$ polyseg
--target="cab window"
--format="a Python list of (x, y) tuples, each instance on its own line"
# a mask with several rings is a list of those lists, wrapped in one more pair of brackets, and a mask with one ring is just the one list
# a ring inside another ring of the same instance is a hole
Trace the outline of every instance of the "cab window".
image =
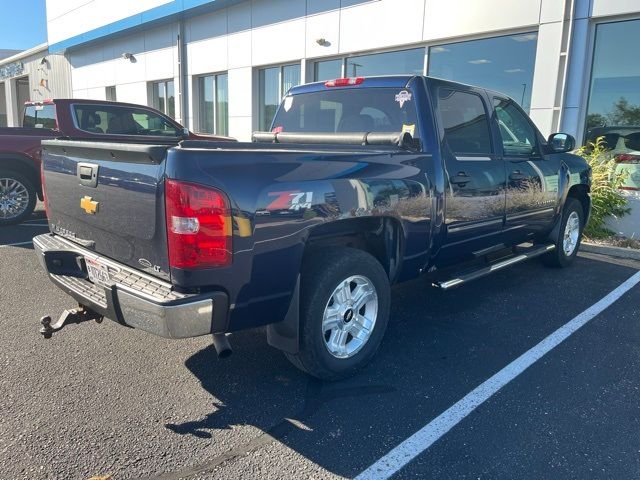
[(403, 88), (376, 87), (369, 88), (330, 89), (287, 96), (278, 110), (272, 125), (274, 130), (288, 132), (341, 133), (392, 132), (409, 131), (415, 139), (419, 136), (415, 102), (411, 91)]
[(33, 105), (26, 105), (23, 120), (23, 127), (28, 128), (32, 128), (57, 129), (56, 115), (55, 112), (56, 107), (52, 104), (37, 104)]
[(500, 134), (505, 155), (528, 156), (534, 154), (537, 150), (537, 136), (534, 128), (524, 114), (509, 100), (496, 98), (494, 101), (494, 106)]
[(446, 88), (440, 88), (438, 98), (438, 109), (440, 118), (444, 131), (445, 140), (453, 154), (478, 155), (488, 155), (492, 154), (491, 140), (488, 117), (481, 97), (477, 94), (459, 91)]
[(165, 118), (151, 111), (129, 107), (105, 105), (88, 105), (75, 105), (74, 110), (78, 128), (85, 131), (97, 134), (177, 137), (183, 133)]

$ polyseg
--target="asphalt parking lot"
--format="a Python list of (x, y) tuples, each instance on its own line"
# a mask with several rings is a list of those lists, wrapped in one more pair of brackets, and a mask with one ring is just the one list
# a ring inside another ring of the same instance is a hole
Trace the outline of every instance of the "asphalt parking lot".
[[(38, 319), (45, 314), (57, 315), (73, 302), (46, 279), (28, 242), (32, 236), (47, 231), (41, 211), (24, 225), (0, 228), (0, 479), (80, 479), (109, 474), (114, 479), (143, 478), (179, 479), (240, 478), (353, 478), (528, 350), (607, 295), (640, 270), (640, 263), (583, 253), (571, 269), (553, 270), (533, 261), (449, 292), (434, 291), (424, 279), (394, 287), (391, 323), (382, 347), (374, 362), (355, 378), (336, 383), (323, 383), (303, 375), (266, 343), (264, 330), (243, 332), (233, 335), (234, 356), (218, 361), (208, 338), (177, 341), (166, 340), (110, 323), (72, 325), (47, 341), (38, 334)], [(636, 286), (484, 402), (401, 469), (392, 478), (639, 478), (640, 462), (640, 286)]]

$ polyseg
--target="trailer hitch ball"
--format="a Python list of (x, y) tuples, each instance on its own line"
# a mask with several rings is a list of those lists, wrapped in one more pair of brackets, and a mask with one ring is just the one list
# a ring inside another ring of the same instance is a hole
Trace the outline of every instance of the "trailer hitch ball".
[(43, 316), (40, 321), (40, 322), (42, 326), (40, 330), (40, 332), (43, 336), (46, 339), (50, 339), (52, 336), (54, 330), (51, 326), (51, 321), (52, 321), (51, 317), (47, 315), (48, 316)]
[(78, 308), (65, 310), (56, 322), (52, 324), (52, 318), (49, 316), (43, 316), (40, 320), (41, 327), (40, 332), (45, 339), (50, 339), (54, 332), (58, 331), (65, 326), (73, 323), (77, 324), (87, 321), (94, 320), (98, 323), (102, 323), (103, 316), (96, 312), (81, 305)]

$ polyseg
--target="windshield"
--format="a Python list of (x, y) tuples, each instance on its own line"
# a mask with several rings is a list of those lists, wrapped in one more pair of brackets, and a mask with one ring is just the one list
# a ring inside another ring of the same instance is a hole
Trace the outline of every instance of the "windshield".
[(383, 87), (385, 88), (357, 88), (329, 90), (286, 96), (272, 123), (272, 132), (324, 133), (397, 132), (407, 131), (415, 138), (419, 137), (415, 104), (412, 93), (409, 89)]
[(42, 105), (26, 105), (23, 120), (23, 127), (30, 128), (38, 128), (53, 129), (57, 128), (55, 113), (55, 105), (51, 104), (46, 104)]

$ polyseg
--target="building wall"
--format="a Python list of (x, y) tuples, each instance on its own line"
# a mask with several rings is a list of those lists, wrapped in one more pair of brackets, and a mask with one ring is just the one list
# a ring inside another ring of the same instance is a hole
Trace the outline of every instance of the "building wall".
[(0, 94), (4, 97), (1, 103), (6, 110), (7, 126), (11, 127), (20, 126), (22, 113), (21, 107), (18, 103), (18, 95), (16, 84), (18, 79), (28, 77), (29, 83), (27, 96), (28, 100), (35, 101), (53, 98), (68, 98), (72, 96), (71, 81), (71, 69), (67, 58), (63, 55), (48, 54), (46, 45), (25, 54), (10, 57), (0, 62), (0, 65), (22, 61), (23, 69), (21, 73), (10, 78), (0, 80), (4, 85), (4, 91), (0, 88)]
[[(469, 39), (539, 29), (538, 50), (532, 97), (532, 116), (545, 133), (551, 131), (562, 28), (563, 8), (558, 8), (559, 0), (493, 0), (494, 6), (488, 9), (485, 3), (474, 0), (373, 0), (254, 0), (184, 20), (188, 74), (182, 90), (186, 93), (193, 84), (195, 76), (207, 73), (229, 72), (229, 134), (247, 140), (256, 125), (255, 67), (384, 49), (441, 43), (453, 39)], [(113, 40), (102, 41), (68, 53), (73, 70), (73, 96), (105, 99), (105, 86), (116, 85), (118, 100), (148, 103), (147, 81), (174, 78), (178, 86), (177, 44), (178, 24), (173, 23)], [(176, 112), (177, 118), (190, 126), (194, 123), (194, 95), (189, 95), (189, 112)], [(80, 20), (81, 8), (56, 19), (64, 18)], [(125, 52), (134, 53), (136, 63), (126, 62), (119, 56)], [(60, 40), (54, 28), (49, 41)], [(329, 42), (322, 46), (315, 41), (322, 37)]]
[(137, 0), (133, 1), (113, 0), (46, 0), (48, 39), (50, 45), (107, 25), (169, 3), (172, 0)]
[[(136, 28), (135, 33), (108, 40), (96, 41), (83, 48), (70, 49), (67, 54), (72, 67), (73, 96), (104, 99), (106, 86), (116, 85), (118, 100), (149, 104), (148, 82), (172, 78), (186, 100), (186, 112), (176, 100), (176, 118), (192, 128), (197, 119), (194, 83), (198, 75), (228, 71), (229, 87), (229, 135), (246, 140), (257, 126), (257, 88), (256, 67), (300, 61), (303, 81), (310, 78), (312, 60), (359, 53), (438, 44), (532, 31), (538, 32), (530, 115), (545, 135), (562, 129), (581, 138), (593, 32), (593, 20), (640, 11), (638, 0), (366, 0), (250, 0), (183, 20), (182, 29), (186, 47), (182, 55), (187, 67), (186, 79), (179, 79), (178, 33), (182, 30), (178, 20), (148, 29)], [(113, 9), (106, 0), (47, 0), (51, 44), (81, 34), (94, 27), (154, 8), (176, 3), (160, 0), (146, 0)], [(132, 63), (121, 58), (125, 52), (134, 54), (136, 61)], [(319, 37), (326, 40), (324, 45), (317, 44)]]
[[(94, 44), (74, 51), (67, 55), (71, 64), (73, 81), (73, 98), (106, 99), (106, 86), (116, 86), (117, 101), (148, 104), (148, 81), (172, 79), (178, 84), (177, 24), (170, 24), (127, 36)], [(123, 52), (133, 54), (133, 60), (122, 59)], [(178, 110), (176, 116), (179, 121), (182, 114)]]

